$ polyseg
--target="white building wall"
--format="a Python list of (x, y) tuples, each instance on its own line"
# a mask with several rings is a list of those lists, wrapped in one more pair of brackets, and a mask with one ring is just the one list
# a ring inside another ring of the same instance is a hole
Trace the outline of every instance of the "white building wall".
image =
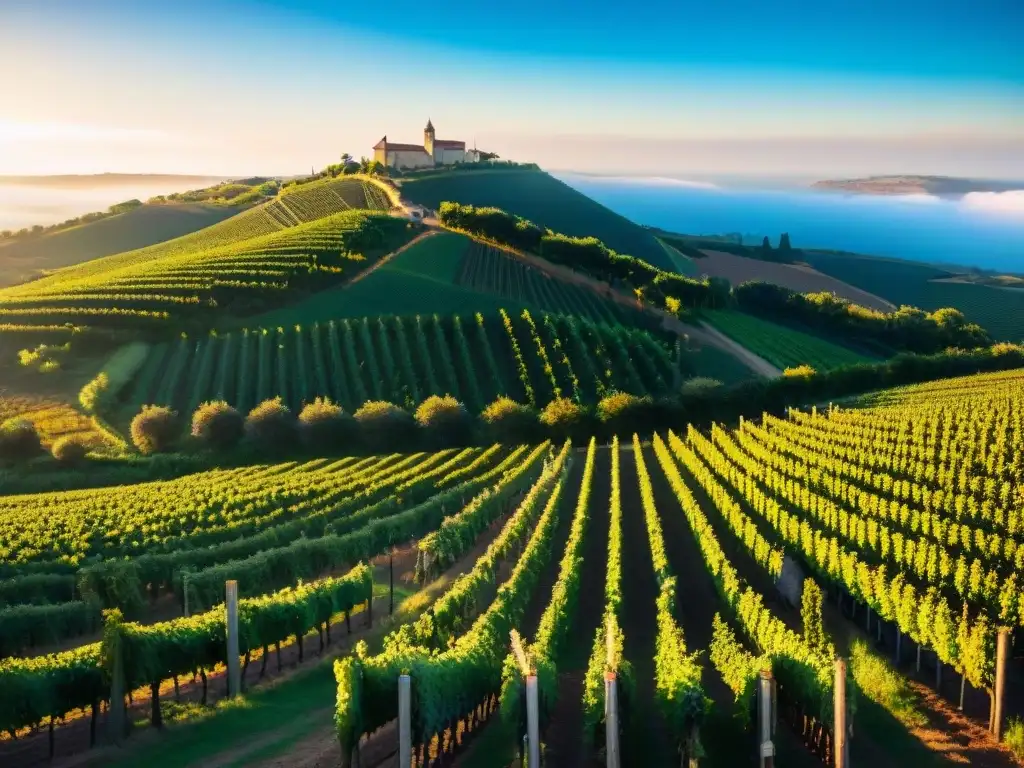
[(458, 149), (435, 147), (434, 157), (437, 164), (450, 164), (465, 161), (465, 151), (462, 149)]

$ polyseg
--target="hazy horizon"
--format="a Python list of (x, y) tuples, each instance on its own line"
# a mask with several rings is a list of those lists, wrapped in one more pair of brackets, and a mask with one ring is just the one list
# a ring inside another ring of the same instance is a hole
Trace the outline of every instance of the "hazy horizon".
[(1024, 29), (1024, 5), (1010, 0), (983, 0), (967, 5), (903, 0), (861, 3), (781, 1), (770, 6), (751, 0), (725, 8), (694, 2), (655, 3), (634, 14), (607, 0), (588, 5), (585, 15), (574, 5), (525, 0), (512, 7), (486, 5), (433, 17), (408, 0), (389, 5), (340, 7), (325, 0), (185, 0), (170, 7), (113, 0), (43, 0), (0, 10), (0, 64), (13, 73), (0, 106), (0, 175), (120, 172), (289, 176), (336, 161), (343, 151), (362, 157), (385, 133), (394, 141), (419, 142), (428, 116), (442, 138), (457, 138), (509, 158), (577, 172), (847, 176), (901, 173), (1008, 178), (1024, 177), (1024, 62), (1015, 30)]

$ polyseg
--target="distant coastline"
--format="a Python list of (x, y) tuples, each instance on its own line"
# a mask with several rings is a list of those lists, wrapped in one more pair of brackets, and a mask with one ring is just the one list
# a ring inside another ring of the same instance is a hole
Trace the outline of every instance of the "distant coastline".
[(1003, 192), (1024, 189), (1024, 180), (1013, 181), (1009, 180), (978, 179), (940, 176), (903, 175), (875, 176), (863, 178), (823, 180), (815, 182), (812, 187), (818, 189), (834, 190), (875, 195), (929, 195), (954, 198), (963, 196), (973, 192)]

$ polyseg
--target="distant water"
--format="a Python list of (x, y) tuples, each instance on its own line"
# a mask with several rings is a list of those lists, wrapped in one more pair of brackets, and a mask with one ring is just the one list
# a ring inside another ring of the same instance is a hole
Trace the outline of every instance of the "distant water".
[(781, 232), (788, 232), (795, 247), (835, 249), (866, 254), (1024, 272), (1024, 190), (1001, 193), (973, 193), (956, 201), (927, 195), (889, 197), (850, 194), (779, 185), (778, 189), (753, 189), (751, 183), (691, 181), (635, 177), (605, 177), (560, 173), (558, 177), (578, 190), (637, 223), (690, 234), (744, 233), (744, 242), (768, 235), (775, 246)]
[(185, 191), (202, 187), (204, 183), (193, 179), (179, 182), (165, 181), (160, 183), (119, 185), (104, 184), (82, 187), (63, 187), (44, 185), (5, 184), (0, 181), (0, 230), (15, 230), (36, 225), (50, 226), (87, 213), (107, 210), (111, 205), (133, 199), (145, 200), (158, 195)]

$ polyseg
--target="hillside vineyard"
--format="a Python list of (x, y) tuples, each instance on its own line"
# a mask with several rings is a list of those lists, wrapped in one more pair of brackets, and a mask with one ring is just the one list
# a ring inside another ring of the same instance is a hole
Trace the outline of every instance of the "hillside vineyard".
[(617, 390), (641, 396), (667, 394), (681, 375), (679, 351), (673, 339), (616, 323), (592, 322), (580, 316), (501, 310), (496, 314), (367, 317), (285, 328), (244, 330), (223, 335), (212, 334), (155, 345), (128, 395), (134, 405), (157, 403), (190, 412), (205, 400), (225, 400), (244, 412), (263, 400), (279, 396), (295, 410), (318, 397), (328, 397), (352, 412), (368, 400), (383, 400), (415, 406), (431, 395), (452, 394), (475, 413), (501, 395), (542, 407), (558, 396), (590, 404)]
[[(0, 726), (12, 732), (92, 706), (109, 696), (107, 652), (118, 638), (128, 688), (147, 688), (159, 698), (162, 681), (224, 665), (223, 583), (230, 577), (240, 584), (241, 655), (264, 659), (281, 641), (320, 631), (368, 604), (375, 577), (367, 563), (397, 545), (415, 542), (419, 580), (432, 580), (480, 543), (489, 542), (472, 566), (441, 591), (429, 611), (394, 626), (381, 651), (359, 650), (336, 661), (335, 723), (344, 752), (397, 716), (394, 689), (400, 670), (411, 675), (413, 749), (455, 751), (466, 732), (494, 717), (518, 721), (517, 693), (525, 678), (509, 651), (509, 632), (516, 629), (549, 698), (573, 635), (594, 639), (578, 706), (595, 749), (604, 737), (603, 676), (614, 672), (623, 681), (625, 706), (661, 713), (671, 751), (693, 752), (707, 705), (705, 664), (740, 698), (750, 696), (757, 672), (768, 663), (805, 724), (825, 735), (812, 742), (819, 755), (831, 755), (832, 646), (822, 625), (795, 630), (790, 612), (768, 593), (790, 557), (824, 585), (862, 607), (860, 620), (894, 628), (980, 689), (992, 688), (994, 627), (1020, 624), (1018, 575), (1024, 556), (1019, 478), (1024, 379), (1018, 371), (920, 385), (878, 394), (856, 408), (803, 411), (680, 435), (670, 432), (573, 450), (569, 443), (326, 459), (213, 470), (162, 482), (4, 498), (0, 506), (0, 650)], [(149, 605), (167, 593), (191, 615), (152, 623)], [(680, 586), (710, 579), (707, 607), (681, 606)], [(603, 585), (603, 600), (580, 612), (580, 583)], [(708, 657), (692, 657), (693, 637), (714, 637)], [(34, 657), (39, 648), (88, 640), (73, 650)], [(557, 729), (559, 716), (546, 704), (544, 726)], [(645, 614), (628, 607), (639, 598), (652, 600)]]

